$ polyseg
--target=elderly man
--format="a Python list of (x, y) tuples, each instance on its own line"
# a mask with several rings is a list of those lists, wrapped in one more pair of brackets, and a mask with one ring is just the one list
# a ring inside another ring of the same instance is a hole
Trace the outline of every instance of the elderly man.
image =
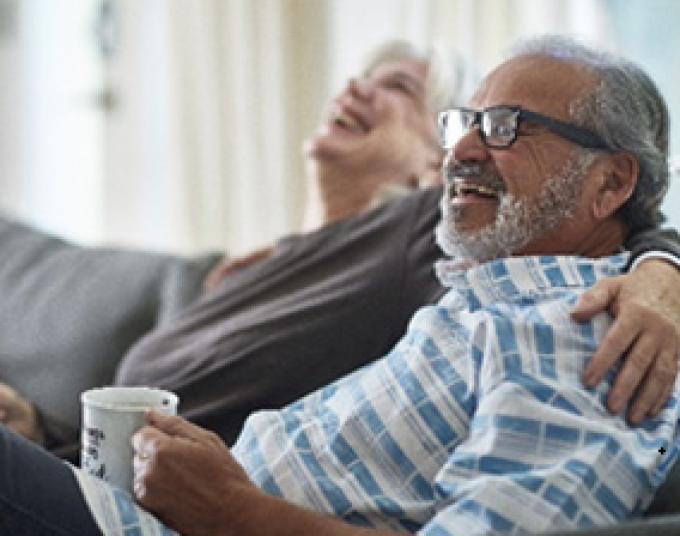
[[(149, 414), (149, 425), (135, 436), (135, 496), (141, 506), (184, 535), (383, 535), (410, 532), (426, 535), (471, 535), (611, 524), (642, 512), (677, 455), (678, 401), (674, 396), (658, 416), (634, 428), (621, 413), (612, 416), (604, 406), (612, 375), (593, 389), (582, 384), (581, 374), (610, 322), (603, 314), (580, 326), (570, 321), (569, 312), (578, 296), (600, 279), (621, 272), (628, 258), (621, 245), (630, 231), (654, 221), (667, 184), (666, 162), (668, 119), (665, 104), (649, 78), (635, 66), (560, 39), (547, 38), (528, 45), (486, 77), (467, 108), (447, 111), (441, 118), (447, 185), (442, 203), (443, 218), (438, 230), (439, 243), (452, 260), (439, 263), (439, 275), (449, 290), (437, 305), (423, 308), (414, 317), (404, 338), (386, 357), (281, 410), (253, 414), (232, 452), (215, 436), (179, 418)], [(97, 506), (107, 487), (76, 472), (87, 502), (77, 492), (68, 472), (44, 452), (2, 430), (0, 446), (3, 485), (13, 461), (37, 468), (43, 479), (0, 486), (0, 523), (19, 534), (99, 534), (91, 514), (104, 526)], [(115, 502), (127, 521), (143, 514), (122, 492), (114, 492)]]

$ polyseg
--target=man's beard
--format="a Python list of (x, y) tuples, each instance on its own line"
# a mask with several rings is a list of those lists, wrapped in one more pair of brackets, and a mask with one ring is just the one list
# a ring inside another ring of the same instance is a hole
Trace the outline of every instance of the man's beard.
[(446, 197), (442, 203), (442, 219), (436, 230), (437, 243), (446, 254), (462, 264), (479, 263), (512, 255), (528, 244), (544, 235), (560, 223), (572, 217), (575, 213), (581, 188), (586, 176), (586, 171), (593, 159), (590, 155), (578, 151), (565, 165), (561, 170), (549, 177), (543, 188), (534, 200), (515, 196), (503, 192), (499, 193), (499, 204), (495, 220), (479, 229), (467, 230), (462, 227), (460, 220), (463, 210), (472, 210), (468, 207), (455, 207)]

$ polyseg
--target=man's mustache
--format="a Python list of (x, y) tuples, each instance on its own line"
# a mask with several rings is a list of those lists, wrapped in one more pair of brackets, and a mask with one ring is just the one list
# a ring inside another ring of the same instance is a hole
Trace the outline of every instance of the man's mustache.
[(444, 167), (443, 172), (446, 183), (452, 183), (455, 179), (474, 178), (475, 183), (501, 192), (505, 192), (505, 183), (498, 174), (484, 169), (483, 166), (476, 164), (469, 164), (453, 163)]

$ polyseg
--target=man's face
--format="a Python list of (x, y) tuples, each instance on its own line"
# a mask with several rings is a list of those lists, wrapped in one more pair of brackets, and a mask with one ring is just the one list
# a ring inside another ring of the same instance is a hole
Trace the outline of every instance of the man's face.
[(372, 172), (389, 177), (419, 176), (426, 183), (439, 182), (442, 152), (438, 145), (433, 111), (428, 109), (425, 100), (426, 63), (414, 60), (399, 60), (379, 64), (366, 77), (350, 80), (345, 88), (328, 106), (317, 133), (305, 143), (305, 152), (309, 157), (328, 164), (341, 166), (349, 171), (356, 170), (359, 174)]
[[(580, 201), (582, 188), (586, 183), (591, 160), (579, 153), (575, 144), (548, 130), (543, 126), (524, 121), (519, 128), (517, 140), (506, 149), (490, 149), (483, 144), (476, 127), (461, 138), (445, 157), (445, 170), (449, 177), (442, 204), (442, 220), (436, 232), (441, 247), (449, 255), (461, 261), (481, 262), (514, 254), (522, 255), (547, 253), (576, 252), (579, 246), (574, 222), (585, 208)], [(565, 63), (542, 57), (533, 56), (516, 58), (503, 64), (486, 78), (468, 106), (478, 110), (497, 105), (515, 105), (569, 122), (569, 106), (593, 81), (589, 76)]]

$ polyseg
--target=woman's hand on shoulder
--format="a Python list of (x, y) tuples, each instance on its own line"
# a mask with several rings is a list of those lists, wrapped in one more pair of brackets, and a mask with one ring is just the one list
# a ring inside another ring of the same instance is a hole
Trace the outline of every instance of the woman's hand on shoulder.
[(620, 368), (608, 398), (608, 408), (616, 414), (629, 404), (627, 414), (631, 423), (638, 423), (645, 418), (657, 415), (667, 403), (675, 384), (680, 358), (680, 271), (670, 263), (662, 260), (648, 259), (627, 274), (600, 281), (580, 297), (572, 313), (572, 319), (579, 321), (588, 320), (598, 313), (607, 310), (614, 316), (614, 322), (584, 372), (584, 380), (587, 385), (593, 386), (600, 382), (610, 368), (619, 362)]

